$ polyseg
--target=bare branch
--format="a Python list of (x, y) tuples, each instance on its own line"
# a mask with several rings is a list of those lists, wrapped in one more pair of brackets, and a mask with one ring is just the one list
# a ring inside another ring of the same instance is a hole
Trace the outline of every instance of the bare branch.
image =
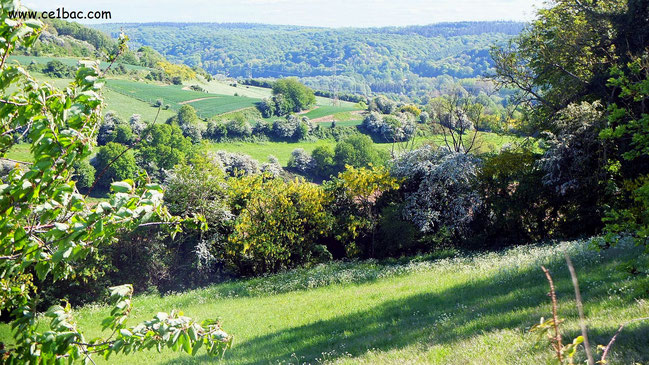
[(561, 335), (558, 326), (559, 321), (558, 316), (558, 307), (555, 288), (552, 277), (547, 269), (543, 265), (541, 267), (549, 283), (550, 289), (550, 295), (552, 302), (553, 326), (555, 334), (553, 340), (555, 349), (559, 362), (562, 363), (563, 359), (562, 350), (563, 348)]
[(634, 322), (649, 320), (649, 317), (642, 317), (644, 318), (639, 318), (631, 320), (620, 325), (618, 329), (605, 348), (602, 354), (602, 356), (600, 360), (600, 363), (605, 364), (606, 358), (612, 346), (615, 342), (618, 336), (624, 328), (626, 326)]
[(571, 276), (575, 293), (577, 305), (580, 321), (580, 325), (582, 334), (584, 341), (584, 346), (587, 357), (588, 363), (590, 365), (595, 365), (595, 361), (591, 352), (588, 338), (586, 322), (585, 317), (583, 311), (583, 304), (580, 292), (578, 280), (575, 270), (569, 255), (565, 253), (566, 260)]

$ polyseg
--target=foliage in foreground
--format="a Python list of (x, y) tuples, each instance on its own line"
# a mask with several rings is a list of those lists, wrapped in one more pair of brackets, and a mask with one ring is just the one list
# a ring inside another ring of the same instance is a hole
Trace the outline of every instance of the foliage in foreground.
[[(166, 314), (160, 313), (153, 319), (128, 328), (124, 324), (131, 311), (132, 286), (127, 285), (111, 288), (111, 302), (115, 307), (102, 323), (103, 328), (113, 330), (107, 338), (86, 339), (74, 323), (69, 306), (52, 306), (45, 315), (51, 319), (49, 329), (45, 330), (37, 324), (37, 310), (40, 299), (39, 287), (44, 279), (67, 280), (74, 272), (75, 264), (113, 239), (116, 233), (142, 225), (167, 225), (177, 232), (182, 224), (195, 227), (202, 222), (199, 216), (184, 220), (171, 216), (162, 204), (162, 188), (142, 177), (136, 182), (132, 180), (112, 183), (113, 194), (110, 200), (91, 206), (77, 190), (71, 175), (75, 165), (89, 156), (95, 138), (103, 104), (100, 94), (101, 75), (97, 62), (82, 62), (76, 73), (75, 81), (66, 89), (59, 90), (48, 84), (38, 84), (23, 67), (6, 65), (5, 59), (16, 47), (33, 45), (43, 27), (39, 21), (8, 19), (7, 12), (16, 9), (24, 10), (16, 1), (1, 1), (0, 28), (2, 59), (0, 66), (0, 88), (2, 92), (0, 103), (0, 118), (1, 122), (0, 152), (3, 156), (15, 143), (12, 133), (21, 133), (31, 140), (32, 165), (14, 167), (0, 185), (0, 307), (3, 312), (9, 312), (14, 338), (13, 345), (3, 344), (0, 356), (3, 363), (58, 363), (90, 360), (93, 353), (107, 357), (115, 353), (129, 353), (137, 350), (164, 347), (194, 353), (202, 346), (206, 346), (210, 355), (222, 354), (231, 343), (231, 338), (213, 321), (195, 322), (179, 313)], [(122, 37), (119, 52), (125, 51), (127, 38)], [(116, 55), (109, 60), (114, 62)]]

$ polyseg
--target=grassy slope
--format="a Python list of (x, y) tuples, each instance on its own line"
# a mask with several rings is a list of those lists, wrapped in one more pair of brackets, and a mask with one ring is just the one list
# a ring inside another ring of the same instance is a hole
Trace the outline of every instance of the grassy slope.
[[(187, 85), (198, 84), (206, 90), (211, 93), (229, 95), (234, 95), (234, 93), (243, 96), (260, 99), (266, 98), (272, 96), (272, 90), (269, 88), (265, 88), (247, 85), (243, 85), (231, 86), (232, 82), (228, 82), (219, 80), (215, 80), (208, 82), (199, 82), (189, 81), (185, 83)], [(321, 106), (331, 106), (332, 102), (332, 99), (316, 96), (316, 105)], [(343, 101), (339, 101), (340, 107), (350, 107), (355, 105), (354, 103)]]
[[(58, 57), (40, 56), (11, 55), (9, 58), (10, 62), (14, 60), (25, 66), (29, 65), (32, 62), (43, 64), (53, 60), (57, 60), (68, 66), (78, 66), (79, 58)], [(151, 70), (151, 68), (136, 65), (132, 65), (123, 63), (126, 69), (131, 70)], [(110, 64), (101, 60), (100, 67), (103, 69), (107, 68)], [(121, 62), (117, 62), (118, 64)]]
[[(619, 324), (631, 319), (649, 315), (646, 299), (649, 281), (646, 275), (633, 277), (617, 268), (620, 263), (637, 255), (639, 251), (631, 246), (599, 254), (588, 249), (585, 241), (548, 246), (522, 247), (503, 252), (386, 266), (372, 262), (352, 263), (335, 263), (264, 278), (233, 282), (171, 296), (142, 296), (134, 299), (135, 311), (130, 323), (152, 317), (156, 312), (182, 308), (187, 315), (201, 319), (221, 317), (225, 329), (235, 335), (235, 347), (225, 355), (225, 363), (232, 364), (318, 363), (323, 360), (335, 363), (368, 363), (539, 364), (548, 362), (552, 354), (544, 339), (537, 347), (537, 337), (527, 331), (543, 316), (547, 318), (550, 313), (547, 284), (539, 266), (547, 265), (553, 274), (560, 302), (560, 316), (567, 320), (563, 328), (566, 342), (579, 334), (572, 289), (562, 252), (566, 249), (573, 257), (579, 276), (593, 345), (607, 343)], [(627, 327), (616, 342), (610, 364), (649, 361), (649, 324), (637, 323)], [(203, 355), (194, 358), (165, 350), (162, 354), (147, 352), (127, 357), (112, 357), (111, 363), (150, 364), (207, 363), (215, 361)], [(88, 307), (78, 310), (77, 319), (89, 338), (100, 333), (99, 323), (108, 310), (103, 307)], [(0, 330), (0, 338), (7, 338), (9, 329), (4, 325)], [(582, 353), (576, 363), (583, 362)]]
[(222, 150), (239, 153), (246, 154), (261, 162), (267, 162), (270, 155), (276, 156), (282, 166), (286, 166), (292, 151), (296, 148), (302, 148), (308, 152), (312, 152), (317, 146), (326, 145), (334, 146), (336, 142), (332, 140), (322, 140), (315, 142), (300, 142), (296, 143), (276, 142), (239, 142), (217, 143), (209, 143), (208, 150), (213, 151)]
[[(145, 122), (150, 122), (156, 121), (156, 116), (158, 112), (158, 108), (153, 107), (149, 104), (133, 98), (123, 95), (108, 88), (105, 88), (103, 94), (106, 104), (105, 111), (113, 110), (123, 119), (128, 120), (132, 114), (140, 114)], [(157, 118), (157, 123), (163, 123), (170, 117), (176, 114), (176, 112), (170, 109), (165, 110), (161, 109)]]
[(319, 118), (330, 115), (340, 113), (356, 110), (360, 110), (361, 109), (353, 105), (342, 105), (338, 106), (328, 105), (322, 105), (317, 108), (310, 111), (303, 115), (309, 118), (314, 119)]
[(128, 96), (147, 103), (152, 103), (161, 98), (165, 104), (169, 104), (175, 110), (179, 109), (183, 102), (187, 103), (195, 108), (198, 115), (204, 118), (208, 118), (220, 114), (253, 106), (260, 100), (247, 97), (205, 93), (189, 90), (183, 90), (182, 86), (174, 85), (163, 86), (141, 82), (137, 82), (126, 80), (108, 80), (107, 84), (109, 88), (126, 96)]

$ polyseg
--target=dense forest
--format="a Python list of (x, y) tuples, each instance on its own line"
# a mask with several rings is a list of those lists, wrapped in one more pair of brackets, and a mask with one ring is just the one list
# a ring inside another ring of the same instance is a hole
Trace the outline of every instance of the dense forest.
[(94, 26), (116, 38), (122, 30), (130, 36), (132, 48), (150, 46), (173, 62), (182, 62), (190, 66), (199, 66), (211, 73), (240, 78), (278, 78), (290, 76), (300, 77), (308, 86), (322, 90), (336, 90), (366, 94), (373, 92), (403, 94), (413, 96), (425, 94), (425, 90), (446, 90), (458, 79), (473, 78), (494, 74), (493, 63), (489, 53), (491, 47), (503, 44), (523, 29), (525, 23), (509, 22), (464, 22), (460, 23), (445, 23), (423, 26), (375, 28), (347, 28), (339, 29), (247, 24), (185, 23), (106, 24)]

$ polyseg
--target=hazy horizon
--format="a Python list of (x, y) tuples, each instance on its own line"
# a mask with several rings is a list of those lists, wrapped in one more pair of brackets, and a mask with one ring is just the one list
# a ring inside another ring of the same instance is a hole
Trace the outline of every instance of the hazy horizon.
[(397, 3), (389, 0), (379, 0), (368, 2), (337, 0), (252, 0), (226, 1), (188, 0), (180, 4), (176, 1), (168, 0), (113, 1), (105, 0), (94, 1), (90, 4), (81, 0), (63, 0), (53, 4), (51, 0), (29, 0), (22, 3), (28, 7), (39, 10), (53, 10), (60, 8), (77, 11), (106, 10), (111, 12), (113, 18), (92, 21), (82, 20), (78, 22), (86, 24), (115, 23), (155, 23), (159, 22), (182, 23), (244, 23), (325, 27), (335, 28), (356, 27), (376, 27), (425, 25), (448, 22), (475, 21), (528, 21), (532, 19), (537, 8), (542, 5), (543, 0), (493, 0), (489, 1), (471, 0), (404, 0)]

